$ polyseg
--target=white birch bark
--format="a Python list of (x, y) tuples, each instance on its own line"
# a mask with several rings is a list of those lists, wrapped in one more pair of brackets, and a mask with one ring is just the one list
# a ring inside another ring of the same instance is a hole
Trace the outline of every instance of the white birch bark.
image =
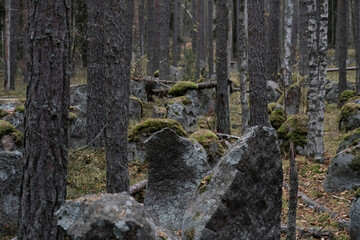
[(324, 148), (323, 139), (324, 119), (325, 97), (326, 68), (327, 64), (326, 55), (327, 57), (327, 42), (328, 20), (328, 0), (308, 0), (309, 22), (308, 28), (309, 38), (309, 84), (308, 103), (309, 107), (308, 111), (309, 119), (307, 142), (307, 152), (308, 158), (313, 158), (317, 161), (322, 162), (324, 161)]
[(284, 50), (284, 81), (285, 87), (286, 87), (290, 86), (292, 82), (291, 59), (291, 53), (293, 40), (292, 42), (293, 19), (294, 9), (294, 4), (293, 0), (286, 0), (285, 11), (285, 29)]

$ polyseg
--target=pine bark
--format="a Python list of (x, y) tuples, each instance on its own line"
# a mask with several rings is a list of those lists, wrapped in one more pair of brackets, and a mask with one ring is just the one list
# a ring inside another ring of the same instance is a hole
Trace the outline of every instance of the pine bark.
[(154, 10), (155, 12), (154, 5), (154, 0), (147, 0), (147, 17), (148, 15), (147, 24), (147, 44), (148, 42), (147, 49), (148, 68), (147, 71), (148, 75), (153, 76), (154, 72), (156, 70), (154, 66), (154, 57), (155, 45), (154, 41), (155, 31)]
[(17, 59), (18, 37), (18, 31), (19, 25), (18, 27), (19, 13), (19, 0), (6, 0), (6, 4), (5, 9), (6, 11), (5, 24), (5, 79), (4, 86), (7, 91), (11, 90), (15, 90), (15, 82), (17, 63)]
[(291, 85), (292, 81), (292, 60), (293, 38), (293, 26), (294, 4), (294, 0), (286, 0), (285, 5), (285, 28), (284, 49), (284, 80), (285, 88), (286, 88)]
[(356, 59), (358, 70), (357, 69), (356, 80), (356, 91), (358, 94), (360, 90), (359, 79), (360, 73), (359, 75), (360, 61), (360, 3), (359, 1), (355, 1), (355, 18), (356, 34), (355, 45)]
[(288, 221), (287, 226), (288, 230), (287, 235), (287, 239), (292, 240), (296, 240), (296, 213), (297, 209), (298, 189), (298, 176), (296, 162), (295, 157), (294, 144), (292, 140), (291, 139), (290, 146), (290, 174), (289, 172), (290, 177), (289, 200), (289, 204)]
[(160, 34), (160, 56), (159, 77), (161, 79), (169, 79), (169, 72), (170, 70), (169, 61), (170, 45), (169, 47), (170, 25), (170, 2), (167, 0), (160, 0), (160, 20), (159, 24)]
[(299, 74), (302, 76), (308, 75), (309, 69), (309, 65), (308, 60), (309, 62), (308, 51), (308, 15), (307, 0), (299, 0)]
[(324, 119), (325, 97), (326, 70), (327, 62), (327, 48), (328, 16), (328, 0), (308, 0), (309, 22), (308, 28), (309, 38), (309, 82), (308, 103), (309, 107), (308, 110), (309, 120), (307, 142), (307, 152), (308, 158), (313, 158), (317, 161), (322, 162), (324, 161), (324, 146), (323, 141)]
[(233, 55), (233, 1), (228, 1), (227, 8), (228, 6), (227, 14), (228, 12), (227, 16), (228, 20), (227, 21), (228, 25), (227, 30), (228, 30), (227, 35), (228, 33), (227, 42), (227, 61), (228, 67), (227, 65), (228, 75), (227, 73), (228, 79), (230, 79), (231, 63)]
[(87, 32), (88, 40), (88, 48), (87, 52), (88, 56), (87, 79), (87, 132), (86, 130), (87, 138), (87, 143), (91, 147), (97, 148), (105, 146), (105, 133), (106, 119), (104, 116), (106, 115), (105, 92), (104, 84), (105, 68), (105, 63), (104, 46), (105, 42), (103, 25), (104, 23), (104, 8), (102, 4), (97, 4), (98, 0), (88, 0), (87, 4), (88, 20)]
[(259, 125), (266, 126), (270, 126), (267, 110), (266, 90), (265, 67), (265, 20), (263, 12), (264, 6), (264, 0), (252, 0), (248, 2), (248, 20), (249, 24), (248, 31), (248, 52), (249, 62), (248, 66), (250, 85), (250, 92), (249, 96), (250, 104), (250, 115), (249, 126), (254, 126)]
[(230, 134), (230, 118), (229, 101), (229, 97), (227, 71), (227, 13), (227, 5), (225, 0), (217, 0), (216, 4), (217, 22), (216, 50), (216, 67), (217, 83), (218, 83), (216, 91), (216, 104), (217, 126), (217, 132), (221, 133)]
[(160, 1), (163, 1), (161, 0), (154, 0), (154, 29), (153, 48), (153, 71), (151, 75), (153, 75), (155, 70), (156, 71), (159, 70), (160, 58), (160, 25), (159, 27), (160, 21), (160, 16), (161, 12), (160, 5)]
[(140, 24), (139, 42), (140, 54), (143, 55), (145, 54), (144, 46), (145, 36), (145, 0), (140, 0), (139, 15), (139, 26)]
[(271, 80), (276, 82), (277, 78), (280, 68), (281, 64), (280, 57), (281, 52), (280, 27), (281, 5), (281, 1), (277, 0), (269, 0), (268, 28), (266, 30), (266, 64), (265, 62), (266, 70), (266, 80)]
[(176, 67), (178, 64), (179, 59), (180, 61), (180, 51), (178, 42), (180, 26), (180, 4), (179, 0), (175, 0), (174, 3), (173, 25), (173, 41), (172, 52), (173, 58), (172, 65)]
[(337, 17), (336, 40), (336, 53), (339, 69), (339, 97), (342, 92), (346, 89), (346, 63), (347, 57), (348, 33), (349, 35), (348, 26), (348, 22), (349, 0), (338, 0), (337, 5)]
[(106, 130), (106, 155), (107, 167), (106, 171), (107, 177), (106, 184), (108, 193), (113, 193), (125, 191), (129, 191), (129, 180), (127, 154), (127, 132), (129, 119), (128, 118), (130, 82), (129, 73), (130, 67), (129, 48), (131, 52), (131, 35), (129, 36), (132, 26), (129, 16), (133, 14), (132, 9), (132, 1), (107, 0), (104, 5), (105, 21), (104, 25), (105, 47), (105, 75), (107, 118), (108, 124)]
[(207, 27), (208, 53), (208, 62), (209, 72), (208, 76), (210, 80), (211, 78), (211, 77), (214, 73), (213, 57), (214, 53), (213, 44), (213, 12), (214, 0), (208, 0), (208, 8)]
[(196, 0), (196, 20), (197, 24), (196, 37), (196, 51), (197, 59), (196, 57), (195, 75), (195, 79), (198, 80), (203, 73), (205, 69), (206, 58), (205, 49), (205, 41), (204, 22), (205, 24), (204, 18), (205, 20), (204, 11), (205, 6), (204, 4), (204, 0)]
[(247, 93), (247, 71), (248, 67), (247, 54), (247, 20), (246, 22), (247, 14), (247, 0), (237, 0), (237, 9), (236, 7), (237, 15), (237, 44), (239, 63), (239, 67), (240, 95), (242, 123), (242, 134), (246, 131), (248, 127), (249, 117), (248, 100)]
[(54, 215), (66, 198), (66, 180), (68, 157), (68, 133), (69, 81), (71, 69), (70, 55), (71, 37), (71, 6), (69, 2), (60, 0), (43, 1), (27, 0), (28, 16), (26, 32), (28, 40), (28, 49), (29, 53), (27, 62), (28, 84), (25, 117), (24, 163), (22, 179), (20, 189), (20, 201), (18, 225), (18, 239), (63, 239), (63, 234), (57, 229), (57, 219)]
[(192, 22), (191, 36), (192, 42), (192, 49), (195, 54), (196, 51), (196, 30), (198, 26), (197, 27), (196, 14), (196, 0), (192, 0), (191, 2), (191, 6)]

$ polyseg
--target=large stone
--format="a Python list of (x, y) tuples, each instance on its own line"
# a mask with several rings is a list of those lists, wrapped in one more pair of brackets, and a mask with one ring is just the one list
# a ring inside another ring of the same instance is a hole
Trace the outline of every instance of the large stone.
[(197, 126), (197, 120), (196, 115), (192, 110), (192, 108), (190, 104), (185, 104), (181, 102), (176, 101), (174, 102), (169, 102), (166, 106), (166, 112), (167, 118), (172, 119), (178, 121), (187, 132), (194, 132)]
[(16, 226), (18, 213), (19, 198), (21, 177), (22, 177), (22, 156), (21, 152), (16, 151), (12, 152), (8, 152), (0, 151), (0, 232), (10, 232), (14, 230)]
[(210, 168), (207, 163), (207, 158), (206, 153), (202, 146), (195, 141), (193, 142), (186, 138), (178, 136), (171, 128), (166, 128), (150, 136), (145, 142), (148, 164), (148, 181), (144, 203), (148, 210), (152, 212), (159, 217), (160, 221), (173, 229), (181, 229), (183, 215), (187, 205), (193, 193), (194, 193), (202, 178), (207, 175)]
[(267, 81), (266, 89), (267, 99), (267, 103), (275, 102), (279, 101), (277, 100), (281, 97), (281, 93), (280, 87), (276, 82), (272, 81)]
[(341, 109), (339, 123), (339, 130), (345, 132), (350, 131), (356, 129), (360, 127), (360, 104), (352, 103), (346, 103)]
[[(326, 91), (325, 100), (329, 103), (338, 103), (339, 97), (338, 82), (330, 81), (326, 86)], [(348, 82), (345, 84), (347, 85), (347, 89), (354, 90), (354, 87), (352, 83)]]
[(185, 71), (184, 71), (185, 69), (181, 67), (177, 67), (171, 66), (170, 69), (169, 80), (174, 81), (182, 81), (183, 77), (184, 77)]
[(23, 103), (19, 102), (15, 102), (11, 101), (12, 102), (5, 102), (0, 104), (0, 109), (8, 112), (9, 111), (15, 111), (16, 107), (21, 105)]
[(118, 239), (145, 240), (153, 240), (166, 239), (171, 240), (180, 238), (173, 235), (173, 233), (160, 224), (158, 220), (144, 209), (144, 207), (124, 192), (119, 194), (88, 195), (74, 200), (66, 201), (55, 214), (58, 219), (58, 226), (63, 229), (69, 239), (78, 240)]
[(350, 236), (351, 240), (360, 240), (360, 197), (358, 196), (356, 197), (355, 197), (351, 205), (350, 210)]
[(133, 120), (140, 119), (142, 117), (143, 109), (143, 104), (140, 99), (134, 97), (130, 97), (129, 102), (129, 119)]
[(357, 129), (357, 130), (346, 135), (342, 141), (339, 145), (337, 150), (337, 154), (338, 153), (348, 148), (354, 147), (355, 146), (359, 144), (360, 144), (360, 128)]
[(346, 190), (350, 190), (357, 189), (360, 185), (360, 159), (359, 155), (360, 151), (360, 146), (354, 146), (354, 147), (346, 149), (338, 153), (331, 161), (324, 183), (324, 187), (325, 191), (329, 193), (334, 192), (340, 192)]
[(143, 81), (135, 81), (131, 80), (130, 83), (130, 95), (135, 97), (139, 99), (144, 102), (147, 102), (147, 95), (145, 86), (145, 82)]
[(22, 132), (24, 132), (24, 121), (25, 113), (23, 112), (16, 111), (14, 112), (13, 112), (4, 117), (3, 120), (10, 122), (16, 129)]
[(71, 85), (70, 88), (70, 106), (77, 106), (82, 113), (86, 113), (87, 109), (87, 84), (80, 84), (78, 85)]
[(249, 129), (243, 136), (242, 139), (230, 148), (213, 170), (213, 174), (204, 179), (199, 187), (184, 215), (182, 232), (184, 240), (197, 239), (209, 239), (214, 240), (219, 239), (280, 239), (280, 219), (282, 203), (282, 183), (283, 175), (279, 149), (274, 129), (265, 127), (257, 126)]
[(292, 85), (289, 89), (286, 94), (285, 100), (286, 108), (286, 113), (291, 115), (300, 113), (299, 112), (300, 107), (300, 103), (301, 95), (302, 95), (300, 86), (296, 85)]
[(188, 90), (185, 96), (190, 100), (191, 104), (191, 109), (193, 113), (197, 116), (202, 115), (208, 116), (210, 113), (214, 111), (214, 107), (215, 103), (213, 98), (211, 98), (201, 90)]

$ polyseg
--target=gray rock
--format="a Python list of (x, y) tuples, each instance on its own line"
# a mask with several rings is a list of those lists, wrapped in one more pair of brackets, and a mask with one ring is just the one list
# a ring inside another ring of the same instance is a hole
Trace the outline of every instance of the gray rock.
[(146, 152), (145, 147), (143, 143), (143, 140), (140, 139), (140, 140), (136, 142), (132, 142), (128, 143), (128, 161), (130, 162), (135, 161), (144, 162), (146, 157)]
[(171, 102), (167, 104), (166, 108), (167, 118), (172, 119), (178, 121), (187, 132), (193, 132), (196, 130), (197, 124), (197, 120), (196, 115), (192, 110), (192, 106), (189, 104), (186, 105), (180, 102)]
[(69, 239), (78, 240), (116, 239), (148, 240), (169, 239), (169, 240), (180, 239), (173, 235), (173, 233), (160, 224), (158, 220), (144, 209), (144, 207), (124, 192), (119, 194), (88, 195), (77, 199), (65, 202), (55, 214), (58, 219), (58, 226), (63, 229)]
[(9, 122), (16, 128), (16, 129), (22, 132), (24, 132), (24, 120), (25, 114), (21, 112), (17, 112), (16, 110), (16, 112), (9, 114), (2, 119)]
[[(346, 109), (347, 104), (342, 108), (341, 112), (339, 124), (339, 130), (344, 131), (344, 132), (351, 131), (360, 127), (360, 109), (356, 110), (353, 110), (349, 111), (347, 107)], [(358, 106), (359, 108), (360, 106), (360, 105)]]
[(152, 118), (164, 118), (166, 115), (166, 108), (164, 107), (160, 107), (154, 106), (153, 109)]
[(213, 175), (208, 177), (206, 181), (202, 181), (203, 186), (200, 187), (186, 211), (183, 220), (183, 226), (182, 233), (184, 239), (209, 239), (213, 240), (220, 239), (280, 239), (280, 219), (282, 203), (282, 180), (283, 176), (279, 149), (274, 129), (265, 127), (256, 126), (248, 130), (243, 136), (241, 140), (231, 147), (228, 151), (220, 160), (213, 170)]
[(169, 80), (174, 81), (182, 81), (182, 80), (184, 76), (185, 72), (183, 67), (177, 67), (171, 66), (170, 69)]
[(1, 104), (0, 105), (0, 109), (6, 111), (14, 111), (16, 107), (22, 105), (22, 103), (20, 102), (6, 102)]
[(145, 87), (145, 82), (143, 81), (135, 81), (131, 80), (130, 83), (130, 95), (135, 97), (139, 99), (144, 102), (147, 102), (147, 95)]
[(160, 221), (173, 229), (181, 229), (183, 215), (189, 200), (202, 179), (211, 170), (207, 163), (207, 157), (204, 149), (199, 143), (190, 141), (189, 139), (178, 136), (172, 129), (166, 128), (149, 137), (145, 142), (148, 164), (148, 181), (144, 203), (148, 210), (152, 212), (159, 217)]
[(86, 139), (87, 123), (87, 119), (86, 114), (82, 113), (79, 111), (74, 111), (78, 113), (76, 113), (76, 118), (70, 122), (70, 146), (73, 147), (79, 146), (86, 145)]
[(210, 97), (202, 91), (196, 90), (188, 90), (186, 94), (186, 96), (191, 102), (191, 110), (195, 115), (196, 116), (203, 115), (208, 116), (210, 112), (214, 110), (215, 103), (213, 98)]
[[(330, 81), (326, 86), (326, 91), (325, 100), (329, 103), (338, 103), (339, 93), (338, 86), (338, 82), (336, 82)], [(352, 90), (354, 90), (354, 87), (352, 83), (348, 82), (347, 83), (347, 89)]]
[(16, 151), (12, 152), (8, 152), (0, 151), (0, 232), (5, 232), (11, 231), (15, 229), (17, 223), (18, 209), (20, 189), (20, 185), (22, 174), (22, 156), (21, 152)]
[(285, 100), (286, 108), (286, 113), (291, 115), (300, 113), (299, 112), (300, 107), (300, 103), (301, 95), (302, 95), (300, 86), (294, 85), (293, 86), (292, 85), (288, 91), (287, 91)]
[(350, 236), (351, 240), (360, 240), (360, 197), (358, 196), (356, 197), (355, 197), (351, 205), (350, 210)]
[(358, 130), (344, 137), (343, 141), (340, 143), (336, 153), (338, 153), (346, 149), (357, 145), (360, 143), (360, 129), (358, 129)]
[(87, 109), (87, 84), (80, 84), (78, 85), (71, 85), (70, 88), (70, 106), (77, 106), (82, 113), (86, 113)]
[(346, 190), (352, 190), (360, 187), (360, 166), (357, 155), (360, 150), (360, 146), (356, 146), (350, 149), (346, 149), (340, 152), (332, 159), (329, 167), (328, 172), (324, 181), (324, 187), (325, 191), (329, 193), (334, 192), (340, 192)]
[(142, 116), (143, 110), (143, 106), (141, 100), (137, 98), (131, 97), (130, 96), (129, 105), (129, 118), (132, 120), (140, 119)]
[(267, 97), (267, 103), (276, 102), (277, 102), (280, 97), (281, 97), (281, 93), (279, 92), (280, 88), (280, 87), (276, 82), (272, 81), (267, 81), (266, 89)]

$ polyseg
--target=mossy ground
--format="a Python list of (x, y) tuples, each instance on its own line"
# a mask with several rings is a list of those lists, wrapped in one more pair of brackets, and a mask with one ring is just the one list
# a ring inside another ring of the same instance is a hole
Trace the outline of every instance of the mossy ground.
[(21, 131), (16, 130), (14, 126), (10, 123), (6, 121), (2, 120), (0, 120), (0, 138), (5, 135), (10, 135), (13, 139), (15, 143), (17, 146), (21, 146), (23, 142), (23, 133), (19, 132)]

